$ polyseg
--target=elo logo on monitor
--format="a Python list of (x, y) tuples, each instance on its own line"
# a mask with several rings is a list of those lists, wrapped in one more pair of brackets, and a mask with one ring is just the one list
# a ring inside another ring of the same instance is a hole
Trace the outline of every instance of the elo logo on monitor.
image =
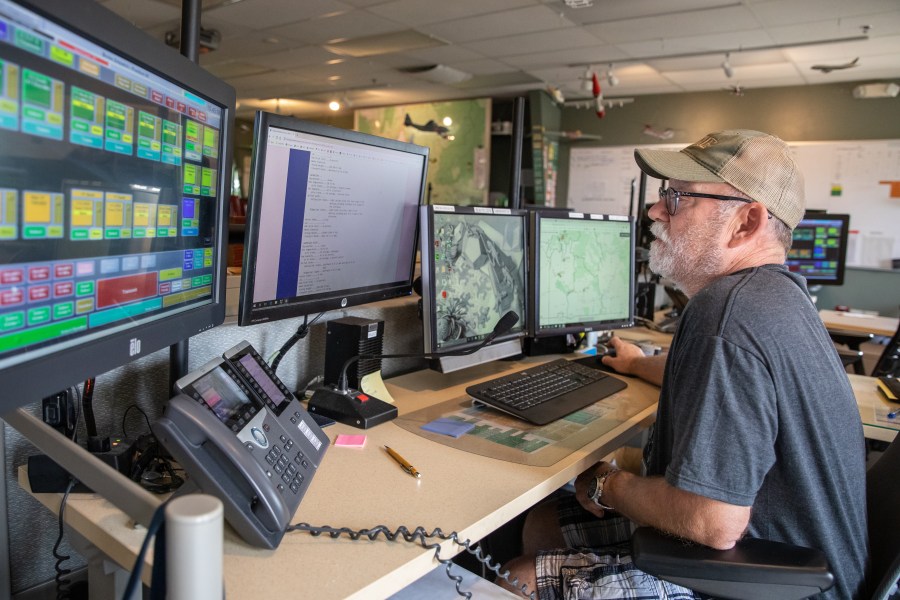
[(343, 308), (347, 306), (348, 302), (347, 298), (345, 297), (341, 299), (341, 307)]
[(129, 343), (129, 356), (135, 356), (141, 353), (141, 340), (138, 338), (132, 338)]

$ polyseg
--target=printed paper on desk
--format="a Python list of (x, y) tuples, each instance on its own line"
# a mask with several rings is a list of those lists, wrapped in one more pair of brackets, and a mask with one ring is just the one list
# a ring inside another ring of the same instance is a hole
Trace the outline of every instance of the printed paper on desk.
[(448, 418), (439, 418), (420, 427), (424, 430), (456, 438), (460, 437), (475, 427), (474, 423), (465, 422)]

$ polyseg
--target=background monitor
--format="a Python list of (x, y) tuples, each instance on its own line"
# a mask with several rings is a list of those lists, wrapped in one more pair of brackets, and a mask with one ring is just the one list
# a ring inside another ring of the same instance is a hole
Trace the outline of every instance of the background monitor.
[(793, 232), (792, 246), (788, 254), (786, 264), (790, 271), (803, 275), (809, 285), (843, 285), (846, 262), (849, 222), (849, 214), (833, 214), (817, 212), (807, 212)]
[(416, 145), (259, 111), (256, 117), (250, 193), (238, 322), (247, 325), (347, 307), (411, 294), (414, 271), (418, 210), (424, 195), (429, 149)]
[(530, 334), (536, 338), (572, 333), (620, 328), (634, 325), (634, 219), (630, 217), (588, 214), (534, 211), (532, 215), (530, 246), (531, 257), (530, 298)]
[(224, 320), (228, 182), (231, 174), (231, 143), (235, 90), (96, 3), (59, 0), (0, 0), (0, 313), (0, 412), (29, 403), (211, 328)]
[(527, 323), (526, 301), (527, 229), (526, 211), (501, 208), (431, 205), (422, 207), (420, 225), (424, 344), (426, 353), (440, 353), (464, 350), (475, 346), (487, 336), (505, 313), (511, 310), (519, 314), (519, 320), (508, 333), (500, 336), (490, 345), (469, 356), (446, 356), (432, 363), (432, 368), (446, 372), (521, 353), (521, 339), (525, 334)]

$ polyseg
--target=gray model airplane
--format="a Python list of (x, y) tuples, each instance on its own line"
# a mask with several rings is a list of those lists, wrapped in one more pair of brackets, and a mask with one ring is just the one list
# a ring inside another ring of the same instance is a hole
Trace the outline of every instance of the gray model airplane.
[(826, 74), (836, 70), (841, 70), (851, 68), (857, 66), (858, 61), (860, 57), (857, 57), (852, 60), (846, 63), (834, 65), (818, 64), (820, 65), (812, 65), (811, 69), (820, 71)]

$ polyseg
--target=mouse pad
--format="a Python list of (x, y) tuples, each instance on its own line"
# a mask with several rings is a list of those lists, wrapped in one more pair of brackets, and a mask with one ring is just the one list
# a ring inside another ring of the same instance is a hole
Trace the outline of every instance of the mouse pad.
[[(484, 406), (472, 404), (472, 399), (464, 395), (399, 417), (393, 422), (406, 430), (439, 443), (479, 455), (531, 466), (550, 466), (595, 439), (614, 430), (645, 409), (655, 405), (658, 394), (634, 394), (622, 391), (544, 426), (537, 426)], [(423, 430), (421, 426), (441, 418), (472, 424), (472, 428), (457, 439)]]

